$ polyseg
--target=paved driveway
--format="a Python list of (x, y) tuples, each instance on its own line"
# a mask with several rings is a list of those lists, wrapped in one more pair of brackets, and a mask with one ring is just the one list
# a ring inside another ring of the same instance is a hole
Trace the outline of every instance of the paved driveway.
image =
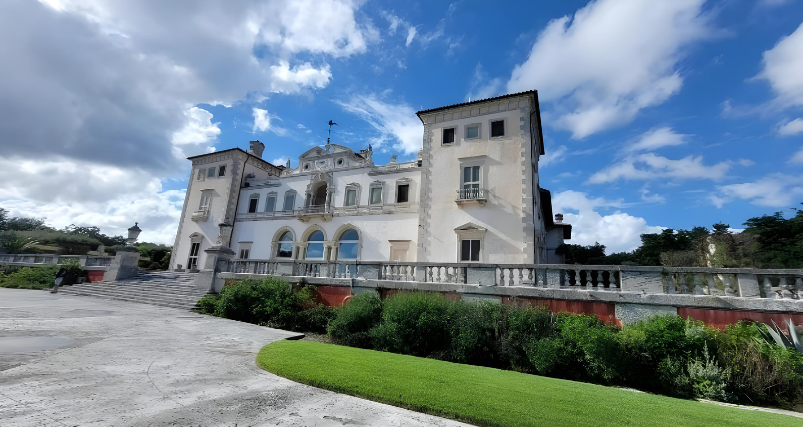
[(263, 371), (255, 365), (256, 353), (267, 343), (287, 337), (293, 333), (168, 308), (83, 297), (51, 294), (45, 291), (0, 289), (0, 423), (4, 426), (81, 426), (138, 425), (249, 426), (258, 425), (313, 426), (365, 425), (386, 426), (455, 426), (459, 423), (298, 384)]

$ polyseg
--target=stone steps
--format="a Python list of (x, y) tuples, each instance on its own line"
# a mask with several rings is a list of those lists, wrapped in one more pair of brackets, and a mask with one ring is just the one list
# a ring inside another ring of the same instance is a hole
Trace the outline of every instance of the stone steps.
[(206, 294), (196, 289), (194, 283), (195, 274), (162, 271), (156, 272), (140, 271), (136, 276), (128, 280), (109, 282), (90, 282), (61, 287), (58, 292), (70, 295), (76, 295), (142, 303), (153, 305), (187, 309), (195, 308), (197, 301)]

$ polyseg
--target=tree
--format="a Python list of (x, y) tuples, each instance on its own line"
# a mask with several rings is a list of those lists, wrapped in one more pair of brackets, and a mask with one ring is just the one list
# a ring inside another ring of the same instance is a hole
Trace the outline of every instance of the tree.
[(634, 257), (639, 265), (649, 265), (656, 266), (661, 265), (661, 254), (667, 252), (698, 250), (697, 246), (710, 234), (705, 227), (694, 227), (690, 230), (681, 229), (676, 231), (672, 229), (665, 229), (661, 233), (643, 234), (640, 237), (642, 241), (642, 246), (634, 251)]
[(590, 264), (603, 263), (605, 256), (605, 246), (595, 242), (595, 245), (584, 246), (573, 244), (563, 244), (556, 248), (555, 253), (558, 255), (563, 255), (566, 264)]
[(12, 231), (4, 231), (0, 236), (0, 242), (9, 254), (18, 254), (23, 253), (27, 249), (38, 243), (34, 238), (21, 235)]
[(7, 229), (8, 213), (8, 211), (2, 208), (0, 208), (0, 231), (3, 231)]
[(803, 268), (803, 210), (795, 209), (797, 215), (787, 220), (781, 212), (777, 212), (773, 215), (764, 215), (760, 217), (749, 218), (744, 224), (746, 226), (745, 233), (757, 236), (759, 250), (754, 253), (759, 268)]
[(97, 240), (106, 246), (124, 245), (126, 243), (126, 239), (122, 236), (115, 236), (111, 237), (101, 233), (99, 228), (95, 226), (84, 227), (76, 226), (75, 224), (71, 224), (63, 229), (63, 232), (70, 234), (89, 237)]
[(51, 230), (52, 228), (45, 225), (45, 218), (40, 218), (14, 217), (7, 220), (6, 227), (7, 230), (16, 231)]

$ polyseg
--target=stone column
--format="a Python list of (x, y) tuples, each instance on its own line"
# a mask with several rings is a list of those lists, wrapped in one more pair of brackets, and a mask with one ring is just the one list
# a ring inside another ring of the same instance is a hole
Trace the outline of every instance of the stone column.
[(138, 272), (139, 252), (129, 252), (119, 251), (111, 262), (109, 266), (105, 271), (103, 281), (105, 282), (123, 280), (133, 278)]
[(202, 269), (197, 273), (194, 281), (196, 289), (206, 291), (210, 293), (216, 293), (220, 291), (224, 284), (224, 280), (217, 277), (219, 261), (228, 261), (234, 258), (235, 252), (226, 246), (213, 246), (204, 251), (207, 255)]

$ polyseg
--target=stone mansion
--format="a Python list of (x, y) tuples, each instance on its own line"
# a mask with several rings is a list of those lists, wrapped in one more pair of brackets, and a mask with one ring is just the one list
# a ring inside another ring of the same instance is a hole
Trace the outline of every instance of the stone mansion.
[(571, 226), (552, 219), (550, 192), (539, 187), (538, 161), (544, 150), (537, 91), (530, 91), (421, 111), (417, 113), (424, 126), (423, 147), (414, 161), (374, 164), (371, 147), (356, 152), (344, 146), (330, 143), (310, 149), (299, 157), (298, 168), (274, 165), (262, 159), (264, 144), (253, 140), (247, 152), (237, 148), (190, 157), (193, 165), (169, 267), (194, 269), (204, 265), (206, 249), (216, 246), (229, 246), (239, 259), (271, 259), (522, 264), (561, 263), (563, 258), (555, 254), (555, 248), (571, 236)]

